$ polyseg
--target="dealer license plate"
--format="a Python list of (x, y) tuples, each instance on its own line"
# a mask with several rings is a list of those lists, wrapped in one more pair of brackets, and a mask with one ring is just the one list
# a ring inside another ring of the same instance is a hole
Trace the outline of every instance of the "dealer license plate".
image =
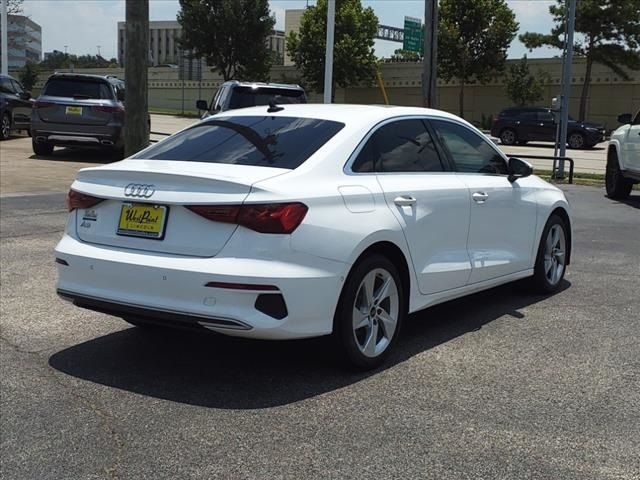
[(161, 240), (164, 236), (168, 210), (167, 206), (149, 204), (135, 203), (124, 203), (122, 206), (117, 232), (118, 235), (141, 237)]
[(65, 113), (69, 115), (82, 115), (82, 107), (74, 106), (67, 106), (65, 110)]

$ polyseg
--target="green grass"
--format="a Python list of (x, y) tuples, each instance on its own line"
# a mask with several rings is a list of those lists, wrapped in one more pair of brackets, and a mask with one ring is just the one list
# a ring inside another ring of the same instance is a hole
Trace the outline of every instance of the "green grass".
[(200, 118), (198, 111), (192, 110), (185, 110), (184, 113), (178, 109), (154, 108), (150, 108), (148, 113), (154, 114), (158, 114), (171, 115), (189, 118)]
[[(605, 183), (605, 178), (604, 174), (590, 173), (574, 172), (573, 180), (573, 184), (600, 187), (604, 187)], [(534, 169), (534, 174), (548, 181), (552, 181), (553, 183), (564, 184), (568, 183), (568, 171), (564, 179), (551, 179), (552, 170), (542, 170)]]

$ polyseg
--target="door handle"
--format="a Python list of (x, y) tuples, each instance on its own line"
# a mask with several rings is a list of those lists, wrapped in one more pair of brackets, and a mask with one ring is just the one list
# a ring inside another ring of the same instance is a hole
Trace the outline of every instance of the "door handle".
[(488, 198), (489, 197), (487, 193), (483, 192), (474, 192), (472, 195), (472, 199), (477, 203), (484, 203)]
[(399, 196), (394, 199), (394, 203), (398, 206), (404, 207), (405, 206), (413, 206), (417, 201), (415, 198), (409, 195), (401, 195), (403, 196)]

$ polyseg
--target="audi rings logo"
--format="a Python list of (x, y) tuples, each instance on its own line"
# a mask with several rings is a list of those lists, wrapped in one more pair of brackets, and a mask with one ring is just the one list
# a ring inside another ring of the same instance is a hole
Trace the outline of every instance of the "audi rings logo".
[(155, 192), (155, 186), (147, 184), (139, 184), (131, 183), (124, 187), (124, 195), (128, 197), (133, 197), (148, 198), (152, 196)]

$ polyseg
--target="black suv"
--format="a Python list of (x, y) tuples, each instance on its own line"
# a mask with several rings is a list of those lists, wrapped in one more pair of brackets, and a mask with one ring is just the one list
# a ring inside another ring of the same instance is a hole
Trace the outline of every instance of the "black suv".
[(32, 107), (31, 93), (24, 90), (20, 82), (10, 76), (0, 75), (0, 141), (9, 137), (11, 130), (24, 130), (29, 132), (30, 126), (30, 119)]
[(223, 83), (214, 96), (210, 104), (203, 100), (198, 100), (196, 104), (197, 108), (205, 111), (203, 118), (226, 110), (250, 107), (254, 106), (267, 105), (271, 102), (278, 104), (290, 104), (307, 103), (307, 98), (304, 89), (298, 85), (292, 84), (286, 84), (251, 82), (240, 82), (235, 80), (231, 80)]
[[(503, 145), (525, 144), (529, 141), (555, 141), (557, 125), (554, 112), (550, 108), (534, 107), (517, 107), (504, 110), (493, 120), (491, 135), (500, 139)], [(571, 149), (591, 148), (598, 143), (605, 140), (605, 131), (604, 126), (587, 122), (578, 122), (569, 117), (567, 133), (567, 144)]]

